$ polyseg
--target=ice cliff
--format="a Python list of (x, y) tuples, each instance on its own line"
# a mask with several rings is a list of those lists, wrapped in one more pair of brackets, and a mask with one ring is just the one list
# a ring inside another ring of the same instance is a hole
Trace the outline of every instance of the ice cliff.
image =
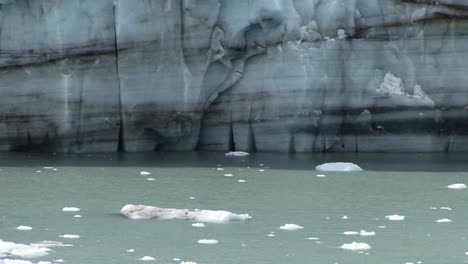
[(69, 152), (183, 150), (221, 150), (300, 152), (345, 151), (353, 152), (382, 151), (458, 152), (468, 150), (468, 1), (463, 0), (116, 0), (0, 0), (0, 151), (58, 151)]

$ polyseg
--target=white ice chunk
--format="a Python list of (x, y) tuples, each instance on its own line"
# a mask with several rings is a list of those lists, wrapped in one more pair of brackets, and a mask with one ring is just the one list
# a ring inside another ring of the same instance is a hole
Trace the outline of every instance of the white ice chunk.
[(229, 152), (225, 153), (225, 156), (232, 157), (241, 157), (251, 155), (247, 152), (239, 151), (231, 151), (233, 152)]
[(216, 210), (199, 210), (191, 211), (187, 209), (163, 208), (156, 207), (152, 206), (140, 205), (134, 205), (128, 204), (123, 207), (120, 212), (123, 215), (131, 219), (137, 220), (138, 219), (148, 219), (152, 218), (163, 219), (181, 219), (202, 222), (221, 223), (225, 223), (235, 221), (244, 221), (252, 218), (247, 214), (238, 214), (232, 213), (228, 211)]
[(136, 251), (133, 249), (129, 249), (125, 251), (129, 253), (133, 253)]
[(142, 171), (141, 170), (140, 175), (145, 176), (152, 174), (151, 173), (146, 171)]
[(60, 237), (70, 239), (76, 239), (80, 238), (80, 236), (75, 234), (65, 234), (58, 237)]
[(0, 259), (0, 264), (33, 264), (35, 263), (26, 260), (12, 259)]
[(199, 264), (197, 262), (187, 261), (183, 261), (179, 264)]
[(385, 216), (385, 218), (391, 221), (401, 221), (405, 219), (405, 216), (400, 215), (396, 214), (394, 215), (389, 215)]
[(325, 163), (318, 166), (315, 169), (319, 171), (328, 171), (345, 172), (358, 171), (362, 171), (364, 170), (357, 165), (353, 163), (345, 162), (335, 162), (333, 163)]
[(320, 238), (316, 237), (310, 237), (306, 239), (310, 240), (314, 240), (315, 241), (320, 240)]
[(219, 242), (218, 240), (214, 239), (201, 239), (197, 241), (197, 243), (202, 244), (218, 244)]
[(228, 173), (230, 174), (224, 174), (225, 177), (232, 177), (234, 175), (232, 174)]
[(76, 207), (65, 207), (61, 210), (64, 212), (76, 212), (80, 211), (80, 208)]
[(224, 168), (217, 168), (218, 171), (224, 171)]
[(240, 183), (245, 183), (246, 181), (247, 180), (243, 180), (241, 179), (237, 181)]
[(145, 256), (143, 257), (138, 260), (145, 261), (155, 261), (156, 259), (150, 256)]
[(195, 227), (201, 227), (199, 228), (204, 227), (205, 227), (205, 224), (203, 223), (193, 223), (192, 226)]
[(346, 244), (346, 243), (341, 246), (342, 249), (354, 251), (362, 251), (371, 249), (371, 247), (370, 245), (366, 243), (352, 242), (353, 243)]
[(43, 257), (49, 254), (47, 252), (51, 250), (47, 248), (37, 247), (28, 246), (24, 245), (25, 246), (18, 247), (14, 249), (9, 252), (11, 255), (23, 258), (34, 258)]
[(447, 218), (444, 218), (436, 220), (436, 223), (451, 223), (452, 221), (452, 220)]
[(405, 89), (402, 80), (391, 73), (389, 72), (385, 74), (383, 82), (381, 83), (379, 87), (376, 91), (381, 94), (388, 95), (404, 95), (405, 93)]
[(449, 207), (440, 207), (441, 210), (447, 210), (451, 211), (453, 209)]
[(65, 244), (61, 242), (55, 241), (49, 241), (45, 240), (40, 242), (31, 243), (30, 246), (39, 247), (51, 248), (52, 247), (71, 247), (74, 245), (70, 244)]
[(23, 230), (27, 231), (28, 230), (32, 230), (32, 227), (30, 226), (21, 225), (16, 228), (18, 230)]
[(72, 216), (75, 218), (81, 218), (83, 216), (77, 214), (77, 215)]
[(302, 229), (305, 228), (301, 226), (296, 224), (286, 224), (284, 225), (279, 227), (279, 229), (284, 230), (291, 231), (300, 230), (298, 229)]
[(460, 183), (455, 183), (457, 184), (452, 184), (448, 186), (447, 187), (447, 188), (452, 189), (457, 189), (457, 190), (461, 189), (465, 189), (468, 187), (464, 184)]
[(359, 233), (360, 232), (352, 231), (346, 231), (342, 233), (345, 235), (349, 235), (347, 236), (354, 235), (358, 235)]
[(147, 178), (148, 181), (155, 181), (157, 179), (153, 178)]
[(373, 231), (371, 231), (361, 230), (359, 234), (361, 236), (375, 236), (376, 233)]
[(320, 177), (326, 177), (326, 175), (324, 174), (318, 174), (315, 176)]
[(348, 219), (348, 216), (345, 215), (341, 217), (341, 219), (346, 220)]

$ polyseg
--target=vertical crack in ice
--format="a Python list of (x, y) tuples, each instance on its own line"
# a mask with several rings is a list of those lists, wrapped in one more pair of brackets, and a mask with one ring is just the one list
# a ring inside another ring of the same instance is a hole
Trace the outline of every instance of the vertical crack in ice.
[(117, 82), (118, 99), (119, 129), (118, 139), (117, 146), (117, 152), (125, 152), (124, 131), (123, 113), (122, 94), (121, 81), (120, 77), (119, 68), (119, 60), (118, 37), (118, 28), (117, 7), (117, 3), (118, 2), (114, 1), (112, 9), (113, 15), (113, 21), (114, 41), (115, 63), (115, 67)]

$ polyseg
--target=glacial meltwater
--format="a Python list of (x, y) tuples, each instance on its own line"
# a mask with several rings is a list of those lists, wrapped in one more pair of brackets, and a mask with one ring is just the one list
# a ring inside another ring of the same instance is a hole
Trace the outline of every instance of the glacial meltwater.
[[(18, 153), (0, 154), (0, 240), (0, 263), (30, 263), (26, 262), (8, 262), (4, 259), (26, 260), (35, 263), (42, 261), (71, 264), (106, 263), (166, 263), (233, 264), (250, 263), (275, 264), (316, 263), (325, 264), (402, 263), (447, 264), (466, 263), (468, 259), (468, 191), (462, 184), (468, 184), (468, 158), (462, 155), (420, 154), (366, 154), (312, 155), (257, 154), (241, 157), (225, 157), (223, 153), (170, 153), (63, 155)], [(227, 223), (198, 223), (185, 220), (132, 220), (118, 214), (125, 204), (140, 204), (168, 208), (189, 209), (224, 210), (239, 214), (249, 214), (253, 219)], [(352, 162), (363, 168), (363, 172), (338, 172), (316, 171), (314, 167), (326, 162)], [(45, 240), (52, 244), (29, 247), (15, 245), (41, 242)], [(51, 247), (58, 242), (69, 245), (61, 247)]]

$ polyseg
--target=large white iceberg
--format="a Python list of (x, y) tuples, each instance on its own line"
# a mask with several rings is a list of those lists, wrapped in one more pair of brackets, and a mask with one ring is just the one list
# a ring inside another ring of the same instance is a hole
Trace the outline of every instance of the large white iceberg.
[(332, 163), (325, 163), (318, 166), (317, 165), (315, 169), (319, 171), (331, 171), (344, 172), (359, 171), (363, 171), (363, 169), (357, 165), (353, 163), (345, 162), (334, 162)]
[(123, 215), (131, 219), (149, 219), (153, 218), (160, 219), (178, 219), (195, 221), (200, 222), (220, 223), (224, 223), (236, 221), (242, 221), (252, 218), (247, 214), (238, 214), (232, 213), (228, 211), (216, 210), (199, 210), (191, 211), (187, 209), (166, 208), (162, 208), (153, 206), (141, 205), (136, 205), (128, 204), (123, 207), (120, 212)]

